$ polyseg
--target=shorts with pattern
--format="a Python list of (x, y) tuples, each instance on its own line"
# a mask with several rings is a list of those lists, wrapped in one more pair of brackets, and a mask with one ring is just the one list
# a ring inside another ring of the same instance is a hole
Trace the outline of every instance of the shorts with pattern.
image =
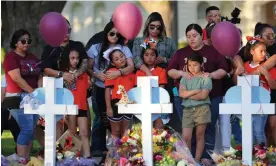
[(121, 122), (122, 120), (126, 120), (128, 121), (132, 119), (133, 117), (133, 115), (131, 114), (119, 114), (118, 111), (118, 106), (115, 104), (119, 102), (119, 99), (114, 99), (112, 100), (111, 101), (111, 105), (113, 112), (113, 116), (111, 117), (107, 116), (107, 119), (113, 122)]

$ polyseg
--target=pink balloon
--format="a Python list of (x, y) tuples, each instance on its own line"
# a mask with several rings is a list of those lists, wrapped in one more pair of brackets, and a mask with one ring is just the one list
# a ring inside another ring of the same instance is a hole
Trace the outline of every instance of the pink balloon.
[(65, 19), (60, 13), (54, 12), (49, 12), (42, 17), (40, 21), (39, 29), (43, 39), (44, 39), (45, 42), (53, 47), (57, 47), (58, 46), (63, 42), (65, 37), (66, 37), (68, 30), (68, 25)]
[(240, 33), (236, 26), (230, 22), (219, 22), (221, 23), (217, 23), (212, 31), (211, 36), (211, 40), (213, 45), (219, 53), (225, 56), (232, 57), (236, 56), (238, 52), (240, 47), (241, 41)]
[(138, 7), (135, 5), (131, 3), (121, 3), (116, 9), (112, 17), (112, 19), (114, 23), (114, 25), (118, 32), (124, 37), (129, 40), (135, 38), (139, 33), (142, 26), (142, 15)]

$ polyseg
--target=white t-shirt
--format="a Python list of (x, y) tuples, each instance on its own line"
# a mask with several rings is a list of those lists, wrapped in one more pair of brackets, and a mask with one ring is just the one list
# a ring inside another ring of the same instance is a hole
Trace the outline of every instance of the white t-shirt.
[(6, 79), (4, 74), (1, 78), (1, 88), (3, 88), (7, 86), (7, 84)]

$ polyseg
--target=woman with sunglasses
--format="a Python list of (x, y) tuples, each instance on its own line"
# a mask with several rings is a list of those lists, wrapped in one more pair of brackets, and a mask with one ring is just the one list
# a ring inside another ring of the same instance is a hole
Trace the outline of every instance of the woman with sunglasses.
[(25, 95), (34, 91), (34, 89), (38, 88), (38, 84), (40, 80), (40, 68), (38, 67), (39, 59), (28, 51), (30, 47), (31, 41), (31, 36), (29, 32), (23, 29), (20, 29), (13, 34), (12, 39), (10, 46), (12, 50), (6, 56), (3, 64), (5, 72), (5, 76), (7, 81), (6, 94), (4, 100), (8, 100), (14, 103), (14, 108), (10, 109), (9, 110), (11, 114), (16, 120), (21, 130), (18, 136), (17, 141), (17, 154), (19, 158), (19, 163), (25, 164), (27, 163), (33, 140), (34, 136), (34, 130), (36, 123), (38, 119), (38, 115), (28, 114), (24, 114), (24, 109), (19, 109), (20, 102)]
[(135, 66), (136, 68), (141, 70), (147, 74), (147, 75), (151, 76), (151, 73), (144, 63), (140, 56), (142, 51), (142, 47), (139, 45), (143, 44), (145, 39), (151, 39), (157, 42), (157, 51), (159, 56), (157, 58), (155, 63), (161, 67), (166, 68), (168, 64), (168, 63), (176, 50), (177, 49), (176, 44), (173, 40), (167, 37), (165, 25), (161, 15), (157, 12), (154, 12), (150, 14), (145, 23), (145, 27), (143, 31), (143, 37), (138, 37), (134, 40), (133, 47), (133, 54)]
[[(132, 54), (128, 47), (124, 45), (124, 38), (118, 33), (116, 27), (115, 29), (114, 24), (111, 20), (104, 28), (104, 39), (102, 43), (92, 45), (88, 51), (89, 61), (89, 65), (88, 69), (90, 74), (95, 77), (94, 94), (93, 95), (95, 96), (97, 109), (93, 110), (95, 115), (92, 135), (92, 153), (96, 151), (100, 153), (107, 151), (106, 146), (106, 128), (109, 123), (106, 117), (105, 89), (104, 81), (114, 79), (120, 76), (129, 74), (134, 71), (134, 66), (132, 58)], [(117, 71), (105, 71), (109, 66), (109, 62), (103, 56), (107, 52), (114, 47), (120, 47), (122, 51), (126, 56), (127, 60), (127, 67), (124, 68)]]

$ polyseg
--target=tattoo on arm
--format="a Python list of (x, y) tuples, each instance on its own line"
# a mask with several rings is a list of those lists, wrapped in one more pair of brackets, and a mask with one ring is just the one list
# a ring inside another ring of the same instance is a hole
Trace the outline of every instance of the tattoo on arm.
[(83, 59), (83, 60), (80, 67), (77, 72), (76, 75), (79, 76), (84, 73), (87, 72), (88, 66), (88, 59)]

